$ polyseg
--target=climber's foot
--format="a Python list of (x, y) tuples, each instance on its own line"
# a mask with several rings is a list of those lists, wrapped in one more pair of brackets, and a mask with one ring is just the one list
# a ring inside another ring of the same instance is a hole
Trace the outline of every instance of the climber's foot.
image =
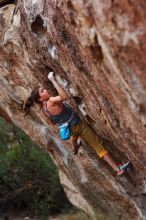
[(117, 173), (118, 176), (122, 176), (126, 171), (128, 168), (130, 164), (130, 161), (127, 162), (119, 165), (119, 171)]
[(80, 145), (76, 144), (78, 145), (75, 145), (73, 150), (73, 154), (76, 155), (78, 154), (78, 152)]

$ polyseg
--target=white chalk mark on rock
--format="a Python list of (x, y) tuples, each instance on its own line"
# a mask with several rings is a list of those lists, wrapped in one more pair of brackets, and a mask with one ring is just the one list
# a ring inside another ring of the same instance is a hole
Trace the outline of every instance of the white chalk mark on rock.
[(81, 183), (85, 183), (88, 182), (88, 179), (84, 170), (84, 169), (81, 164), (79, 160), (78, 161), (78, 157), (77, 160), (75, 157), (74, 161), (75, 159), (75, 164), (76, 162), (78, 169), (79, 167), (80, 175)]
[(49, 41), (48, 46), (48, 52), (52, 59), (55, 60), (58, 58), (57, 50), (55, 46), (51, 43)]
[(142, 35), (143, 33), (144, 32), (140, 29), (136, 29), (135, 31), (131, 32), (128, 30), (125, 31), (123, 38), (123, 44), (122, 42), (123, 46), (126, 46), (127, 45), (129, 41), (133, 41), (133, 43), (138, 44), (139, 44), (139, 41), (138, 36)]
[(46, 126), (42, 126), (40, 130), (42, 134), (46, 137), (48, 141), (51, 141), (51, 138), (49, 134), (49, 130)]
[(68, 152), (65, 148), (64, 146), (58, 138), (58, 137), (54, 135), (53, 139), (56, 145), (59, 149), (61, 152), (63, 156), (63, 160), (66, 166), (68, 166), (68, 157), (69, 153)]
[(83, 104), (78, 105), (78, 107), (80, 111), (83, 115), (83, 116), (87, 116), (87, 114), (85, 110), (85, 103), (81, 103)]

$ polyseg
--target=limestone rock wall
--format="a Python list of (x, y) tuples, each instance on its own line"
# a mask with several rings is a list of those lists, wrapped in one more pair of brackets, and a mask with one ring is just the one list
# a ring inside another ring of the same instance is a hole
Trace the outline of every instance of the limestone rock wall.
[[(88, 0), (28, 0), (8, 1), (0, 0), (0, 8), (0, 115), (25, 131), (41, 147), (48, 151), (59, 168), (61, 182), (71, 202), (93, 216), (97, 210), (115, 214), (122, 219), (146, 219), (146, 131), (146, 79), (145, 74), (146, 64), (145, 60), (146, 52), (146, 4), (144, 0), (121, 0)], [(48, 72), (54, 70), (56, 77), (70, 95), (70, 102), (72, 106), (80, 115), (97, 133), (116, 160), (120, 161), (131, 160), (131, 168), (124, 177), (117, 177), (105, 162), (98, 159), (96, 154), (86, 143), (79, 156), (72, 155), (72, 148), (69, 142), (64, 143), (59, 139), (57, 128), (50, 125), (37, 105), (31, 110), (30, 116), (25, 117), (22, 109), (23, 101), (29, 96), (32, 89), (37, 85), (50, 86), (47, 77)]]

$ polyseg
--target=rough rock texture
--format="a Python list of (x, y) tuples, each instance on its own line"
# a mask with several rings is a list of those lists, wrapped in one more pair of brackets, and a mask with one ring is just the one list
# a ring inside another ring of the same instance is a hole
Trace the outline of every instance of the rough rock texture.
[[(48, 151), (59, 168), (61, 182), (71, 202), (87, 212), (94, 217), (96, 211), (116, 214), (117, 219), (146, 219), (146, 103), (146, 80), (145, 76), (146, 66), (145, 58), (146, 54), (146, 2), (142, 0), (113, 0), (18, 0), (18, 2), (0, 0), (0, 7), (0, 115), (25, 131), (41, 147)], [(98, 134), (117, 161), (130, 160), (132, 164), (130, 169), (124, 177), (117, 177), (105, 162), (98, 159), (96, 153), (86, 144), (83, 151), (77, 156), (72, 156), (72, 149), (69, 142), (64, 143), (60, 141), (56, 127), (54, 128), (49, 124), (38, 106), (34, 106), (29, 116), (25, 117), (22, 108), (23, 102), (36, 85), (50, 86), (47, 80), (47, 74), (51, 69), (56, 73), (59, 81), (70, 95), (70, 103)]]

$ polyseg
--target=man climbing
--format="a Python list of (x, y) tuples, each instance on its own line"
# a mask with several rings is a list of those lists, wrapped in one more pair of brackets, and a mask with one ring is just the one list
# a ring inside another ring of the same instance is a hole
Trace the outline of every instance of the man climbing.
[[(68, 96), (66, 92), (59, 84), (55, 78), (53, 74), (53, 72), (49, 72), (48, 78), (52, 83), (56, 89), (58, 93), (58, 95), (54, 97), (51, 95), (51, 91), (48, 90), (40, 87), (38, 87), (31, 92), (31, 96), (29, 97), (25, 103), (24, 107), (24, 111), (28, 114), (31, 106), (32, 106), (34, 102), (40, 105), (43, 111), (47, 116), (49, 120), (55, 124), (58, 124), (63, 130), (63, 136), (67, 133), (72, 134), (67, 137), (68, 138), (70, 137), (74, 148), (73, 151), (74, 155), (78, 153), (79, 144), (78, 141), (78, 137), (80, 137), (85, 141), (91, 146), (94, 148), (100, 158), (101, 158), (107, 162), (119, 176), (124, 174), (129, 165), (129, 162), (122, 164), (124, 165), (118, 166), (109, 153), (107, 149), (103, 146), (101, 142), (98, 138), (96, 133), (82, 120), (79, 117), (75, 111), (64, 102), (67, 100)], [(65, 129), (67, 129), (68, 130), (64, 130), (64, 124), (66, 125)], [(61, 134), (62, 136), (62, 132), (61, 130)]]

